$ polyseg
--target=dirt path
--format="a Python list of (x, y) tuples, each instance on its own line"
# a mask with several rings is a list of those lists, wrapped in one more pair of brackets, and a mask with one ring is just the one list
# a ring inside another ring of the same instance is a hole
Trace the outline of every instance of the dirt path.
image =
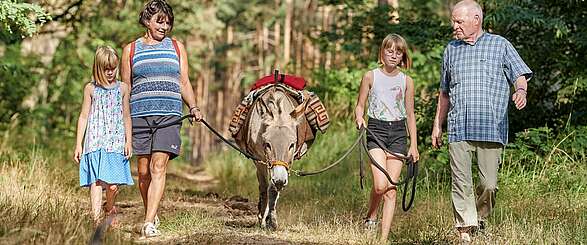
[(116, 219), (115, 230), (123, 233), (124, 238), (136, 243), (192, 244), (287, 244), (292, 243), (275, 238), (269, 231), (258, 228), (256, 214), (256, 202), (240, 196), (224, 197), (210, 191), (216, 183), (214, 179), (207, 175), (205, 171), (190, 169), (183, 169), (179, 171), (171, 171), (167, 176), (167, 184), (164, 196), (158, 214), (162, 223), (160, 228), (163, 236), (148, 239), (140, 238), (140, 230), (144, 216), (144, 209), (136, 186), (128, 188), (119, 198), (117, 204), (119, 211)]

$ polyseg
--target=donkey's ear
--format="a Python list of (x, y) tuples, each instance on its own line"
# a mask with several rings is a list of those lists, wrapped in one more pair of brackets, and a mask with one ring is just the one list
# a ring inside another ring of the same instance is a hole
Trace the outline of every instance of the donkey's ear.
[(265, 102), (261, 99), (260, 98), (257, 108), (259, 115), (263, 118), (272, 118), (273, 116), (272, 112), (268, 107)]

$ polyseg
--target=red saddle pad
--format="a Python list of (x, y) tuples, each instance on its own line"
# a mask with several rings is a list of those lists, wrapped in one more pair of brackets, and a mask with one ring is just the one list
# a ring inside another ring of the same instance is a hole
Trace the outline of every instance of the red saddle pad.
[[(297, 90), (303, 90), (305, 87), (306, 82), (304, 78), (291, 75), (283, 74), (281, 74), (277, 77), (279, 78), (279, 82), (282, 82)], [(251, 88), (251, 91), (259, 88), (269, 84), (275, 83), (275, 76), (273, 75), (268, 75), (266, 76), (261, 78), (256, 81)]]

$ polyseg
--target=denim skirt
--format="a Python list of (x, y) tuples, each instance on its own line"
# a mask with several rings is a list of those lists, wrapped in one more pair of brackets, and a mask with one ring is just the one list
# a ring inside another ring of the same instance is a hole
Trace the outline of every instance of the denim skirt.
[(398, 121), (384, 121), (369, 117), (368, 122), (368, 128), (374, 135), (368, 132), (367, 133), (367, 147), (369, 150), (378, 148), (382, 148), (376, 143), (375, 136), (382, 143), (385, 148), (390, 151), (394, 153), (399, 153), (407, 156), (407, 138), (406, 121), (405, 119)]

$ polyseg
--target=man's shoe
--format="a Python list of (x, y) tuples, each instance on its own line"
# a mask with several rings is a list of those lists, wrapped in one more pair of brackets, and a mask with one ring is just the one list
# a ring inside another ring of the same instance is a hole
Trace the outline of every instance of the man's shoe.
[(486, 221), (484, 220), (479, 220), (479, 223), (478, 228), (480, 232), (483, 232), (485, 230), (486, 226)]
[(460, 240), (461, 244), (470, 244), (471, 242), (472, 241), (471, 236), (468, 232), (460, 232)]
[(472, 241), (471, 233), (475, 227), (474, 226), (471, 226), (467, 227), (458, 227), (457, 229), (459, 233), (459, 237), (461, 244), (466, 245), (470, 244)]

